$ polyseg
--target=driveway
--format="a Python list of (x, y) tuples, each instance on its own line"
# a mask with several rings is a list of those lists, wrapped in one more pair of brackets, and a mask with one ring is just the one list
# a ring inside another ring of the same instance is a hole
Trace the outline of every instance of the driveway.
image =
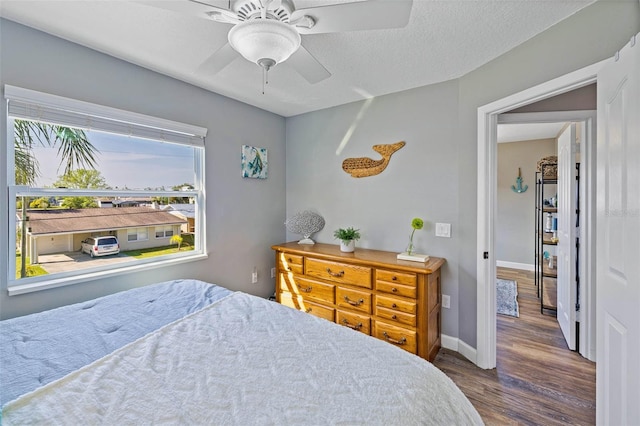
[(136, 259), (121, 253), (118, 254), (92, 258), (88, 255), (79, 251), (77, 252), (71, 252), (43, 255), (39, 255), (39, 265), (43, 268), (50, 274), (85, 269), (134, 261)]

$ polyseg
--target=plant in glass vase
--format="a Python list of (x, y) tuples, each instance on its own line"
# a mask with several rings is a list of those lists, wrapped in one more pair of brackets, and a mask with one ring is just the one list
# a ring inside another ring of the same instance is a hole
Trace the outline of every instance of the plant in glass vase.
[(411, 223), (411, 225), (413, 229), (411, 233), (410, 238), (409, 244), (407, 248), (407, 253), (412, 256), (414, 248), (413, 243), (413, 239), (415, 231), (418, 230), (422, 229), (424, 225), (424, 221), (420, 218), (414, 218)]
[(414, 251), (413, 238), (416, 230), (420, 230), (424, 227), (424, 223), (423, 219), (419, 218), (414, 218), (411, 223), (412, 229), (408, 246), (406, 251), (397, 255), (397, 259), (401, 260), (418, 261), (425, 262), (430, 259), (428, 255), (419, 254), (415, 254)]

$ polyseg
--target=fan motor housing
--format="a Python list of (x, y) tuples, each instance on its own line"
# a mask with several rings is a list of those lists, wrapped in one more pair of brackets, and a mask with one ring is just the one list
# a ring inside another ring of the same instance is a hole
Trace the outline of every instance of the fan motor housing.
[[(244, 21), (259, 18), (261, 14), (262, 6), (260, 0), (238, 0), (233, 4), (232, 9), (237, 15), (239, 20)], [(285, 23), (289, 23), (292, 11), (295, 9), (291, 0), (281, 0), (281, 5), (275, 9), (270, 9), (266, 12), (269, 19), (275, 19)]]

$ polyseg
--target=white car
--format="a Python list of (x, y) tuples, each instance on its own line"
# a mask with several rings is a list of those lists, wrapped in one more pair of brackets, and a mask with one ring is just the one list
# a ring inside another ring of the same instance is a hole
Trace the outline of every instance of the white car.
[(81, 251), (88, 254), (92, 257), (98, 256), (102, 256), (119, 253), (119, 244), (117, 238), (114, 236), (101, 236), (97, 237), (90, 237), (82, 241)]

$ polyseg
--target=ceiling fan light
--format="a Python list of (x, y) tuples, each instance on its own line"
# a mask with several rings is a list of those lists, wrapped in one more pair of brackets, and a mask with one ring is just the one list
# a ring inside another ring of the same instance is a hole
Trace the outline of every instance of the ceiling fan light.
[(229, 31), (228, 38), (230, 45), (247, 60), (256, 63), (260, 60), (265, 58), (272, 59), (277, 64), (286, 60), (299, 48), (301, 40), (298, 31), (290, 25), (276, 20), (268, 19), (254, 19), (237, 24)]

